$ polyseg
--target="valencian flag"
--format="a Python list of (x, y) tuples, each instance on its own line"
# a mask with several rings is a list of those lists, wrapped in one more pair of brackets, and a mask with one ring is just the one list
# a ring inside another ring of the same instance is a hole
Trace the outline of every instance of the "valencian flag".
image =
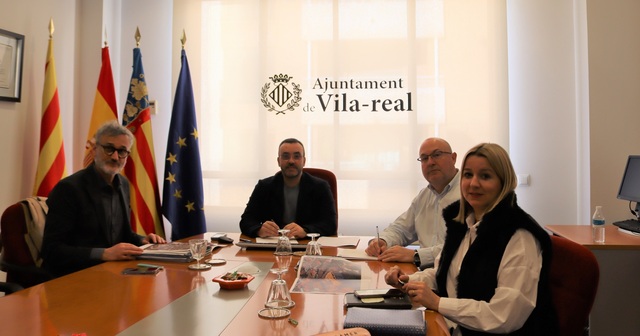
[[(139, 234), (155, 233), (164, 237), (164, 232), (161, 219), (159, 195), (156, 170), (150, 113), (149, 101), (141, 57), (140, 49), (136, 46), (133, 50), (133, 69), (128, 96), (123, 115), (123, 124), (133, 133), (135, 140), (128, 160), (124, 168), (124, 174), (131, 183), (131, 225), (133, 230)], [(139, 42), (139, 31), (135, 35)]]
[(42, 113), (39, 148), (39, 155), (34, 190), (34, 195), (47, 197), (49, 193), (57, 183), (61, 179), (67, 175), (60, 114), (60, 109), (54, 58), (53, 49), (53, 33), (54, 29), (52, 20), (50, 20), (49, 27), (49, 37), (42, 102)]
[(109, 49), (105, 41), (105, 47), (102, 48), (102, 63), (92, 110), (92, 115), (89, 127), (85, 149), (85, 154), (83, 162), (84, 167), (89, 166), (94, 160), (95, 154), (93, 150), (94, 140), (94, 136), (99, 127), (108, 121), (117, 120), (117, 111), (115, 91), (111, 65), (109, 53)]
[(172, 225), (171, 239), (176, 240), (206, 232), (206, 225), (203, 207), (204, 203), (201, 164), (199, 152), (198, 133), (193, 91), (189, 67), (185, 49), (181, 53), (181, 67), (175, 95), (168, 138), (164, 177), (162, 212)]

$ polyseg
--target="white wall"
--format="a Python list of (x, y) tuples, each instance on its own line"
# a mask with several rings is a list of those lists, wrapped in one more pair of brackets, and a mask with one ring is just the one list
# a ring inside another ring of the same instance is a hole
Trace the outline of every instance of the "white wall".
[(581, 2), (546, 0), (512, 0), (507, 2), (508, 13), (510, 144), (510, 154), (517, 173), (530, 175), (530, 186), (518, 186), (517, 193), (520, 205), (542, 224), (569, 224), (588, 223), (589, 206), (581, 196), (588, 192), (588, 169), (581, 169), (587, 166), (588, 143), (581, 142), (580, 138), (584, 120), (588, 114), (588, 106), (579, 103), (588, 95), (580, 89), (579, 79), (588, 78), (580, 66), (581, 54), (586, 54), (586, 49), (581, 49), (581, 35), (587, 33), (579, 29), (580, 19), (573, 15), (580, 10), (573, 5)]
[[(615, 196), (626, 156), (638, 152), (637, 109), (640, 89), (640, 40), (636, 39), (640, 32), (640, 3), (633, 0), (586, 0), (580, 1), (508, 0), (509, 15), (511, 139), (510, 150), (517, 172), (531, 174), (531, 186), (517, 188), (521, 205), (543, 224), (587, 223), (592, 203), (604, 205), (608, 219), (627, 218), (626, 202), (616, 200)], [(195, 1), (150, 0), (93, 2), (68, 0), (51, 1), (37, 0), (12, 1), (0, 0), (0, 5), (13, 10), (0, 12), (0, 28), (26, 35), (22, 98), (20, 103), (0, 102), (0, 134), (4, 142), (5, 164), (0, 167), (0, 183), (4, 188), (0, 201), (1, 209), (31, 193), (37, 156), (48, 20), (52, 16), (56, 25), (55, 52), (68, 166), (71, 172), (78, 168), (88, 125), (87, 113), (91, 109), (99, 68), (99, 42), (105, 26), (109, 29), (108, 36), (118, 99), (118, 108), (122, 110), (130, 76), (135, 27), (140, 27), (142, 38), (141, 45), (150, 98), (158, 100), (160, 113), (152, 118), (157, 169), (162, 172), (167, 133), (179, 59), (179, 39), (182, 29), (173, 24), (190, 25), (190, 18), (172, 16), (183, 12), (184, 6), (195, 6)], [(586, 34), (579, 14), (586, 8), (588, 20), (588, 72), (585, 65)], [(191, 71), (197, 72), (199, 61), (190, 50)], [(231, 230), (237, 230), (237, 222), (223, 224)], [(589, 82), (589, 98), (585, 97), (585, 84)], [(588, 124), (599, 126), (588, 130)], [(350, 223), (340, 223), (341, 229)]]
[(616, 199), (618, 190), (628, 155), (640, 153), (640, 37), (640, 0), (587, 0), (590, 86), (590, 124), (591, 210), (597, 205), (602, 205), (608, 221), (632, 218), (628, 208), (630, 202)]
[[(75, 100), (76, 70), (74, 65), (77, 59), (76, 49), (77, 43), (77, 1), (73, 0), (46, 1), (42, 0), (13, 1), (1, 0), (0, 5), (7, 10), (0, 11), (0, 28), (25, 35), (24, 58), (22, 81), (22, 101), (18, 103), (0, 101), (0, 134), (3, 144), (3, 156), (4, 164), (0, 165), (0, 185), (4, 189), (0, 196), (0, 209), (4, 209), (11, 204), (31, 194), (34, 184), (38, 153), (39, 134), (42, 108), (42, 97), (48, 36), (48, 26), (50, 18), (54, 20), (54, 56), (56, 65), (58, 86), (65, 144), (73, 144), (73, 112), (76, 107)], [(74, 157), (70, 146), (66, 148), (67, 164)]]

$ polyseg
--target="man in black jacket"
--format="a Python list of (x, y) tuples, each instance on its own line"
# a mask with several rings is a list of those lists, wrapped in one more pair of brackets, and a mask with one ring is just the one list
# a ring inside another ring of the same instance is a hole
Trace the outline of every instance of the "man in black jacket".
[(278, 236), (278, 229), (288, 229), (288, 237), (304, 238), (307, 233), (318, 233), (322, 235), (335, 235), (337, 227), (336, 218), (336, 211), (331, 190), (327, 182), (302, 171), (306, 161), (303, 143), (291, 137), (280, 142), (277, 161), (281, 171), (270, 177), (260, 180), (255, 187), (240, 221), (240, 228), (243, 234), (253, 237), (263, 237)]
[(166, 242), (163, 238), (153, 233), (143, 238), (133, 232), (130, 225), (130, 203), (129, 182), (125, 177), (119, 174), (125, 164), (134, 140), (132, 133), (123, 126), (114, 121), (101, 126), (96, 133), (94, 148), (95, 154), (94, 163), (59, 182), (50, 193), (47, 202), (49, 208), (44, 231), (42, 251), (43, 267), (57, 277), (107, 261), (133, 259), (142, 253), (140, 245), (148, 243), (162, 243)]

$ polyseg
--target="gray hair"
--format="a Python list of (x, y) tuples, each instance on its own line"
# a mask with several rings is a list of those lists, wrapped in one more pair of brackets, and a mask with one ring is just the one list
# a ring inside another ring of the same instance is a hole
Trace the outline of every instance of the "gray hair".
[(132, 146), (135, 140), (134, 136), (129, 129), (115, 121), (110, 121), (103, 124), (96, 132), (94, 138), (97, 144), (99, 138), (100, 139), (103, 136), (114, 137), (122, 135), (126, 135), (130, 140)]

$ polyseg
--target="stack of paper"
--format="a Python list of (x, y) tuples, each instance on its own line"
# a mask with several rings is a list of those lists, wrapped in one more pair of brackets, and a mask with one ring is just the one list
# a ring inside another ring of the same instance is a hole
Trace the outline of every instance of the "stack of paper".
[[(183, 242), (173, 242), (165, 244), (149, 244), (141, 246), (143, 253), (136, 258), (143, 259), (167, 261), (171, 261), (188, 262), (192, 261), (189, 243)], [(207, 255), (220, 245), (214, 244), (208, 244), (207, 249)]]
[(318, 238), (318, 242), (321, 246), (330, 247), (357, 247), (360, 239), (356, 236), (347, 236), (333, 237), (323, 236)]
[(338, 248), (337, 251), (337, 256), (340, 257), (347, 259), (354, 260), (377, 260), (377, 256), (370, 256), (366, 254), (365, 250), (359, 249), (348, 249)]

